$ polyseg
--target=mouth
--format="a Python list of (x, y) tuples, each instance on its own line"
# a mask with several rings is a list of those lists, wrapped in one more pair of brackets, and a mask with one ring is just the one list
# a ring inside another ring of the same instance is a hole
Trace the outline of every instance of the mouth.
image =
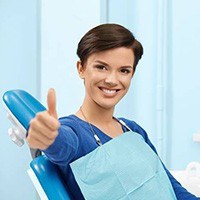
[(104, 94), (112, 96), (114, 95), (119, 91), (121, 90), (119, 89), (110, 89), (102, 87), (99, 87), (99, 88)]

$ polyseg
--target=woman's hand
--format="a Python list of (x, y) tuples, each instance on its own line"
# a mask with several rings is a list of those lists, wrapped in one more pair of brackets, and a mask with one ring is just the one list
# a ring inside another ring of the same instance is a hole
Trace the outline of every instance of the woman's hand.
[(28, 132), (27, 141), (28, 145), (29, 143), (30, 148), (44, 150), (48, 148), (55, 140), (58, 134), (58, 129), (60, 126), (60, 124), (58, 120), (56, 108), (56, 99), (55, 90), (53, 89), (49, 89), (47, 97), (47, 101), (48, 109), (47, 111), (40, 112), (31, 120)]

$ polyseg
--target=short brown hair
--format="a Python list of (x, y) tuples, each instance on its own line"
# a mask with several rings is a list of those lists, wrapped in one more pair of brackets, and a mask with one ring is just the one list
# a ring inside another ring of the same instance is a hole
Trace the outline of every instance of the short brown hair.
[(133, 51), (135, 58), (135, 60), (133, 64), (134, 70), (143, 54), (143, 48), (140, 42), (136, 40), (134, 36), (129, 30), (122, 26), (117, 24), (102, 24), (88, 31), (82, 38), (78, 44), (77, 53), (78, 57), (79, 57), (82, 64), (83, 65), (85, 64), (88, 58), (91, 54), (107, 50), (112, 49), (119, 47), (124, 47), (131, 48)]

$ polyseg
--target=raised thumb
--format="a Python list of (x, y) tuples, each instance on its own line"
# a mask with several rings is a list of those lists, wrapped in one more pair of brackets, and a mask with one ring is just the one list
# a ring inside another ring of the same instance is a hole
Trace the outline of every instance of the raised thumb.
[(56, 94), (54, 89), (52, 88), (50, 88), (48, 92), (47, 98), (47, 102), (48, 110), (49, 114), (55, 118), (58, 119), (56, 108)]

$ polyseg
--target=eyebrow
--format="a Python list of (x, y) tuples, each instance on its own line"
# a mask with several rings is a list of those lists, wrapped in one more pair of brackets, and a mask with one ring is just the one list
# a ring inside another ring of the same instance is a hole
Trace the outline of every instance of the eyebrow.
[[(109, 64), (107, 64), (107, 63), (100, 60), (96, 60), (95, 62), (102, 64), (106, 66), (109, 66)], [(129, 68), (133, 69), (133, 66), (128, 65), (126, 66), (121, 66), (121, 68)]]

